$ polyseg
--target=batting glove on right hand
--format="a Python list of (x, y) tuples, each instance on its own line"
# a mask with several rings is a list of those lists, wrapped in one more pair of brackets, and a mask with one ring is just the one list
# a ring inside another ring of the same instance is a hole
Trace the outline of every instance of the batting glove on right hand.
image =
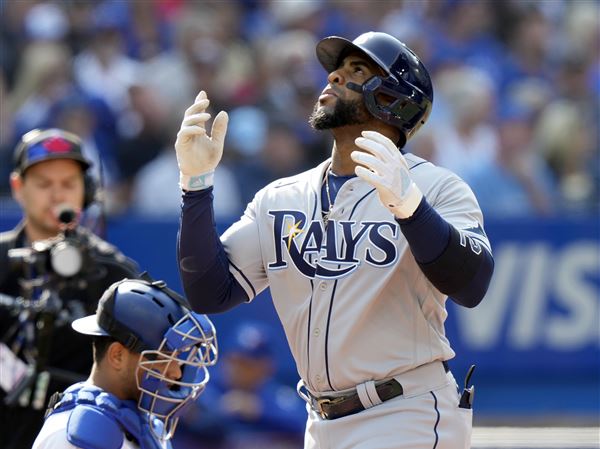
[(208, 137), (205, 126), (211, 115), (205, 111), (210, 103), (205, 92), (201, 91), (196, 98), (194, 104), (185, 111), (184, 118), (175, 143), (175, 147), (180, 173), (180, 186), (182, 190), (190, 191), (206, 189), (214, 184), (214, 171), (221, 159), (223, 152), (224, 141), (227, 129), (228, 116), (225, 111), (219, 112), (212, 123), (211, 136)]
[(396, 218), (405, 219), (411, 217), (420, 203), (423, 196), (421, 191), (411, 178), (406, 160), (395, 144), (388, 138), (378, 132), (370, 131), (362, 131), (362, 137), (355, 138), (355, 144), (364, 151), (352, 151), (351, 158), (358, 164), (355, 168), (355, 174), (376, 188), (380, 201), (393, 213)]

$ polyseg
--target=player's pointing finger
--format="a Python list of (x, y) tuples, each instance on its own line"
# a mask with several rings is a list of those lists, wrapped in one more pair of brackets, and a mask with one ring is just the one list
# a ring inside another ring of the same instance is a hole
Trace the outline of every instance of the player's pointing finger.
[(210, 100), (206, 99), (204, 99), (194, 103), (194, 104), (187, 108), (184, 114), (184, 117), (201, 112), (204, 112), (210, 103)]
[(203, 99), (207, 99), (207, 95), (205, 91), (203, 90), (201, 90), (198, 94), (195, 100), (195, 102), (197, 102)]

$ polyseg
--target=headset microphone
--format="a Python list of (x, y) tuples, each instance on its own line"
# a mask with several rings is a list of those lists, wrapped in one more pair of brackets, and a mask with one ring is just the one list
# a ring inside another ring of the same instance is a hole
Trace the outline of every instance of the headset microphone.
[(65, 225), (69, 225), (73, 223), (77, 218), (78, 214), (70, 205), (66, 204), (61, 204), (55, 208), (55, 215), (61, 224)]

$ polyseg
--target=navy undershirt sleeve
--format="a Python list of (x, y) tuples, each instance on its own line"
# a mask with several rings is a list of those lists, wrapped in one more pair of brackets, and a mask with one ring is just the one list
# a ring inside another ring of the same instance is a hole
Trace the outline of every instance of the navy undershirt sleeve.
[(184, 291), (194, 311), (201, 313), (217, 313), (226, 311), (248, 300), (248, 296), (229, 270), (229, 261), (216, 229), (212, 204), (213, 199), (212, 187), (201, 191), (185, 192), (183, 196), (183, 203), (177, 243), (177, 253), (178, 265)]
[(409, 219), (397, 219), (402, 231), (408, 242), (412, 253), (418, 263), (430, 263), (439, 257), (448, 244), (451, 225), (442, 218), (429, 204), (423, 196), (423, 198), (414, 213)]
[(408, 242), (412, 253), (424, 274), (437, 289), (448, 296), (457, 303), (466, 307), (474, 307), (481, 302), (487, 290), (493, 271), (493, 258), (484, 246), (475, 242), (471, 244), (470, 237), (461, 238), (460, 232), (442, 218), (423, 198), (415, 212), (409, 219), (397, 220), (404, 235)]

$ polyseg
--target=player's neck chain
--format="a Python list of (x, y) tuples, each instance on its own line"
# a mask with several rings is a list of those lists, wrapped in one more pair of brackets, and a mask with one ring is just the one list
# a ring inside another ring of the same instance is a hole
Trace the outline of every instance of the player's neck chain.
[(328, 209), (327, 211), (323, 213), (323, 219), (325, 227), (327, 226), (332, 210), (333, 206), (333, 202), (330, 195), (329, 178), (330, 174), (332, 173), (330, 168), (328, 168), (325, 173), (325, 181), (324, 179), (326, 193), (328, 202)]

